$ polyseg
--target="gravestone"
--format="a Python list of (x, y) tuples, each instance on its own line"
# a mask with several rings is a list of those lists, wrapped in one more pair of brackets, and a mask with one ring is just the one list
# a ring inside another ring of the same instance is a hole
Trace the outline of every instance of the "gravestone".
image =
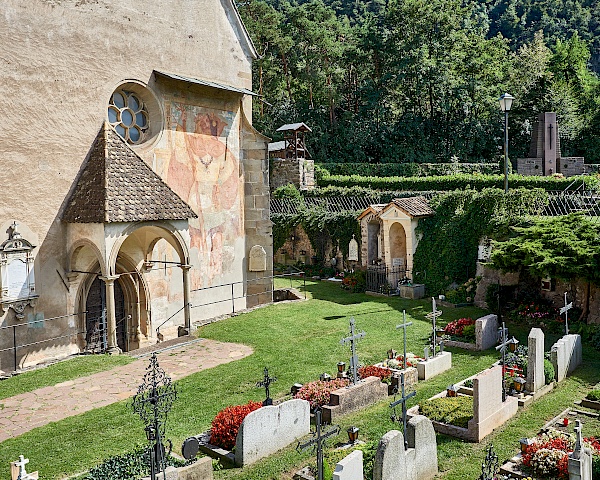
[(496, 366), (482, 372), (473, 378), (473, 418), (468, 423), (468, 428), (473, 434), (473, 438), (478, 442), (517, 413), (518, 407), (518, 402), (516, 398), (509, 396), (503, 401), (502, 376), (502, 366)]
[(569, 480), (592, 480), (592, 452), (588, 447), (584, 447), (582, 432), (581, 421), (577, 418), (575, 427), (576, 439), (576, 443), (573, 452), (569, 454), (568, 465)]
[(432, 423), (427, 417), (416, 415), (408, 422), (406, 436), (407, 449), (405, 451), (405, 440), (402, 432), (394, 429), (383, 436), (378, 444), (373, 473), (373, 480), (427, 480), (433, 478), (438, 471), (436, 435)]
[(337, 463), (333, 475), (333, 480), (364, 480), (363, 467), (363, 452), (360, 450), (354, 450), (354, 451)]
[(276, 406), (266, 406), (252, 412), (245, 417), (241, 425), (236, 439), (235, 456), (235, 464), (239, 466), (250, 464), (283, 448), (310, 432), (310, 403), (300, 399), (294, 399), (282, 403)]
[(498, 316), (494, 314), (490, 314), (477, 319), (475, 324), (476, 342), (477, 350), (486, 350), (495, 345), (497, 341), (498, 321)]
[(352, 238), (349, 243), (349, 249), (348, 260), (351, 261), (356, 261), (356, 263), (359, 259), (358, 254), (358, 242), (354, 239), (355, 235), (353, 234)]
[(544, 334), (542, 330), (538, 328), (532, 328), (528, 337), (528, 352), (527, 375), (527, 380), (526, 389), (533, 394), (545, 385), (544, 364)]
[(258, 245), (254, 245), (250, 250), (249, 257), (249, 271), (254, 272), (262, 272), (267, 270), (267, 255), (265, 250), (262, 246)]
[(561, 381), (569, 374), (573, 372), (582, 361), (582, 345), (580, 335), (572, 334), (564, 336), (555, 343), (551, 349), (551, 362), (553, 363), (555, 370), (555, 378), (557, 382)]

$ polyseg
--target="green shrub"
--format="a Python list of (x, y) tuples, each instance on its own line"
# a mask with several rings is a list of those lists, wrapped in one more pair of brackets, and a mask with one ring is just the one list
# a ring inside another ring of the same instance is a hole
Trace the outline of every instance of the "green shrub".
[(600, 389), (596, 389), (591, 391), (586, 395), (586, 398), (589, 400), (596, 401), (600, 401)]
[(554, 367), (550, 360), (546, 359), (544, 359), (544, 366), (545, 384), (549, 384), (554, 380), (555, 376), (555, 372)]
[(321, 179), (331, 175), (356, 175), (382, 177), (398, 176), (401, 177), (417, 177), (436, 176), (458, 174), (500, 174), (501, 172), (498, 164), (490, 163), (420, 163), (409, 162), (411, 163), (327, 163), (314, 165), (317, 168), (321, 168)]
[[(438, 191), (444, 191), (473, 189), (480, 191), (486, 188), (492, 188), (503, 189), (504, 175), (486, 175), (454, 174), (452, 175), (421, 177), (403, 177), (397, 176), (385, 177), (352, 175), (348, 176), (334, 175), (322, 178), (319, 185), (324, 186), (332, 185), (342, 187), (361, 186), (384, 190)], [(509, 175), (509, 182), (512, 189), (524, 188), (529, 189), (540, 188), (547, 191), (564, 190), (573, 182), (572, 188), (577, 188), (583, 184), (594, 189), (599, 181), (593, 176), (583, 176), (564, 178), (560, 178), (544, 176), (531, 176)]]
[[(150, 474), (150, 451), (148, 446), (138, 446), (132, 452), (111, 457), (107, 459), (102, 463), (92, 468), (84, 478), (84, 480), (129, 480), (141, 478)], [(178, 460), (172, 456), (167, 456), (167, 465), (179, 467), (186, 464), (186, 462)]]
[(470, 341), (474, 341), (475, 339), (475, 325), (468, 325), (464, 327), (462, 336), (467, 340)]
[(468, 428), (468, 422), (473, 416), (473, 398), (469, 396), (461, 396), (455, 397), (447, 397), (428, 400), (420, 404), (420, 413), (435, 421), (451, 424), (459, 427)]
[(591, 334), (590, 343), (593, 348), (597, 350), (600, 350), (600, 328), (598, 328), (594, 331), (595, 332)]

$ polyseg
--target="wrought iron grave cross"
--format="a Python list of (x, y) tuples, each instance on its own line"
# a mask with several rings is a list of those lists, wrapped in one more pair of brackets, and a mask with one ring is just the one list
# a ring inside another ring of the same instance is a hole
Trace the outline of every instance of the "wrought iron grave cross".
[[(432, 321), (432, 333), (430, 349), (432, 357), (436, 357), (437, 339), (437, 330), (436, 321), (438, 317), (442, 315), (443, 312), (441, 310), (437, 310), (435, 297), (432, 297), (432, 312), (425, 315), (428, 319)], [(425, 356), (428, 357), (428, 355)]]
[[(134, 412), (139, 414), (143, 422), (146, 426), (145, 430), (150, 446), (151, 468), (151, 479), (155, 480), (157, 472), (163, 471), (163, 479), (166, 480), (166, 457), (165, 448), (162, 442), (165, 435), (165, 427), (168, 414), (177, 395), (176, 390), (170, 378), (158, 364), (156, 353), (152, 353), (142, 384), (138, 387), (138, 392), (133, 398), (132, 405)], [(171, 440), (167, 441), (172, 449)]]
[(322, 413), (320, 408), (318, 408), (315, 413), (316, 432), (311, 432), (314, 438), (304, 443), (298, 442), (296, 449), (298, 452), (306, 450), (310, 448), (316, 449), (317, 459), (317, 468), (318, 480), (323, 480), (323, 447), (324, 443), (328, 437), (339, 434), (340, 428), (338, 425), (330, 428), (324, 432), (322, 430), (321, 417)]
[(264, 377), (263, 381), (257, 382), (256, 385), (258, 387), (264, 387), (265, 391), (266, 399), (262, 402), (263, 406), (273, 405), (273, 401), (270, 397), (270, 384), (278, 380), (276, 377), (270, 377), (267, 366), (264, 369)]
[(478, 479), (479, 480), (493, 480), (498, 468), (498, 458), (497, 454), (493, 450), (493, 445), (490, 445), (487, 452), (484, 462), (482, 465), (482, 472)]
[(392, 408), (393, 412), (390, 418), (394, 422), (398, 419), (395, 408), (398, 404), (402, 404), (402, 419), (404, 442), (404, 446), (406, 450), (408, 448), (407, 433), (407, 425), (406, 416), (407, 412), (406, 405), (406, 401), (416, 395), (416, 391), (413, 391), (408, 394), (405, 393), (405, 372), (401, 372), (401, 378), (400, 382), (401, 388), (401, 398), (397, 400), (396, 399), (397, 388), (394, 397), (394, 401), (390, 403), (390, 408)]
[(496, 350), (500, 350), (502, 354), (502, 401), (504, 402), (506, 399), (506, 384), (504, 376), (506, 369), (506, 350), (509, 343), (508, 336), (508, 330), (505, 326), (505, 322), (502, 322), (501, 332), (500, 333), (501, 337), (500, 338), (501, 344), (496, 347)]
[(403, 330), (404, 347), (403, 354), (403, 370), (406, 370), (407, 366), (406, 359), (407, 352), (406, 351), (406, 327), (411, 326), (413, 322), (406, 322), (406, 313), (404, 309), (403, 312), (403, 324), (399, 325), (396, 326), (396, 329), (402, 328)]
[(567, 335), (569, 334), (568, 321), (568, 312), (573, 306), (573, 302), (567, 304), (567, 292), (565, 292), (564, 295), (565, 306), (560, 309), (560, 315), (565, 314), (565, 334)]
[(352, 316), (350, 319), (350, 336), (342, 339), (340, 343), (344, 345), (350, 343), (351, 348), (350, 369), (352, 373), (352, 381), (355, 385), (358, 381), (358, 367), (359, 367), (357, 354), (356, 353), (356, 341), (361, 338), (362, 338), (367, 334), (363, 331), (364, 332), (355, 333), (355, 320)]

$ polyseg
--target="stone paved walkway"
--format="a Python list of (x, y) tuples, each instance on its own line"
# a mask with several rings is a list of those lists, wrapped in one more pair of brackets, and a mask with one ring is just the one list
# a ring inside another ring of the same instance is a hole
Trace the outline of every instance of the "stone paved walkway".
[[(0, 442), (23, 434), (37, 427), (126, 399), (135, 394), (148, 364), (148, 356), (144, 356), (129, 364), (106, 371), (14, 396), (0, 401)], [(205, 339), (178, 346), (157, 353), (159, 364), (174, 381), (202, 370), (243, 358), (254, 352), (250, 347), (238, 344), (226, 343)]]

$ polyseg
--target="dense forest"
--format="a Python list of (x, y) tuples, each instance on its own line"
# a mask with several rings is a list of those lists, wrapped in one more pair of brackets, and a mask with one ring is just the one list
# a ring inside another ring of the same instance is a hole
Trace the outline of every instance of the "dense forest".
[(540, 111), (558, 112), (563, 156), (586, 156), (586, 163), (600, 161), (600, 2), (594, 0), (338, 0), (249, 0), (237, 5), (261, 58), (254, 62), (254, 90), (263, 97), (254, 103), (254, 126), (277, 141), (276, 128), (287, 122), (303, 121), (314, 130), (307, 140), (313, 159), (322, 162), (496, 162), (501, 152), (504, 118), (499, 109), (498, 98), (505, 91), (517, 98), (509, 117), (511, 159), (522, 156), (528, 151), (532, 124)]

